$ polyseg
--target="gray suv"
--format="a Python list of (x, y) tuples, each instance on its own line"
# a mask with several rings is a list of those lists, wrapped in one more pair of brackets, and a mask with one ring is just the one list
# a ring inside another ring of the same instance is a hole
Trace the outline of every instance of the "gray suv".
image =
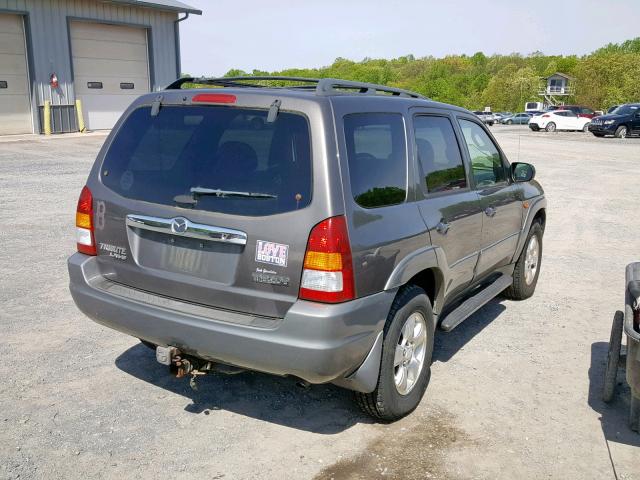
[(94, 321), (136, 337), (156, 350), (156, 357), (178, 375), (195, 377), (204, 372), (253, 370), (300, 379), (304, 384), (332, 383), (356, 392), (357, 403), (369, 414), (388, 421), (405, 415), (417, 407), (429, 382), (435, 330), (450, 331), (498, 294), (521, 300), (533, 295), (540, 270), (546, 201), (531, 164), (509, 163), (492, 135), (476, 116), (464, 109), (432, 101), (412, 92), (376, 85), (330, 79), (274, 78), (255, 78), (181, 79), (163, 91), (139, 97), (125, 112), (100, 151), (79, 200), (76, 217), (78, 251), (68, 259), (71, 293), (78, 308)]

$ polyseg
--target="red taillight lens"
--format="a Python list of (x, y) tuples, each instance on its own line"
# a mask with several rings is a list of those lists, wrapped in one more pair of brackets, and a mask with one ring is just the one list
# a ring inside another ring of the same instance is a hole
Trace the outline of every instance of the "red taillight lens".
[(352, 300), (355, 296), (352, 257), (345, 216), (337, 216), (325, 220), (313, 227), (308, 240), (299, 295), (300, 299), (328, 303), (338, 303)]
[(97, 255), (96, 247), (94, 237), (93, 210), (93, 200), (91, 190), (85, 185), (81, 192), (78, 202), (76, 214), (76, 229), (77, 251), (89, 255)]
[(192, 99), (192, 103), (211, 103), (228, 104), (232, 104), (236, 102), (236, 96), (228, 94), (218, 94), (205, 93), (201, 94), (196, 94)]
[(550, 115), (546, 114), (541, 116), (543, 117), (541, 118), (550, 118)]

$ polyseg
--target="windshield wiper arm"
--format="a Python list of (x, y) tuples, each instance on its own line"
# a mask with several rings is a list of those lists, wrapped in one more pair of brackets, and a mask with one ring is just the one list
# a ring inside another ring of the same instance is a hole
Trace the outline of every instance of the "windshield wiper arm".
[(179, 204), (186, 205), (193, 207), (198, 203), (198, 197), (203, 196), (215, 196), (219, 198), (230, 198), (228, 197), (243, 198), (270, 199), (277, 199), (277, 195), (262, 193), (248, 192), (230, 191), (218, 189), (211, 189), (203, 187), (192, 187), (190, 190), (190, 195), (178, 195), (174, 197), (174, 201)]
[(192, 187), (190, 191), (194, 197), (206, 195), (221, 197), (233, 197), (252, 198), (275, 199), (278, 197), (272, 194), (252, 192), (230, 191), (218, 189), (213, 189), (202, 187)]

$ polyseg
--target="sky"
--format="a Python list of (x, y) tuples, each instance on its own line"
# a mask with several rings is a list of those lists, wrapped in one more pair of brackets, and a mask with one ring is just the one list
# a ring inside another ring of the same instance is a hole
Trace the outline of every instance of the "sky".
[(515, 52), (526, 54), (539, 50), (546, 54), (586, 54), (610, 42), (618, 43), (640, 35), (640, 0), (553, 0), (549, 2), (529, 2), (518, 0), (483, 0), (433, 1), (325, 0), (315, 1), (249, 0), (237, 1), (215, 0), (181, 0), (203, 11), (202, 17), (193, 15), (181, 25), (182, 71), (194, 75), (220, 76), (232, 68), (239, 68), (249, 72), (254, 69), (273, 71), (293, 67), (317, 67), (329, 65), (338, 57), (359, 61), (366, 57), (377, 58), (393, 58), (405, 55), (441, 57), (450, 54), (472, 54), (476, 52), (507, 54)]

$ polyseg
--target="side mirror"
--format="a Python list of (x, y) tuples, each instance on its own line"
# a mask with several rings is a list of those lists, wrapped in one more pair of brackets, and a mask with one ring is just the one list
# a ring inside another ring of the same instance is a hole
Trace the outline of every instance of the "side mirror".
[(534, 166), (530, 164), (521, 162), (518, 162), (511, 164), (511, 171), (512, 177), (514, 182), (527, 182), (532, 180), (535, 176), (536, 171)]

